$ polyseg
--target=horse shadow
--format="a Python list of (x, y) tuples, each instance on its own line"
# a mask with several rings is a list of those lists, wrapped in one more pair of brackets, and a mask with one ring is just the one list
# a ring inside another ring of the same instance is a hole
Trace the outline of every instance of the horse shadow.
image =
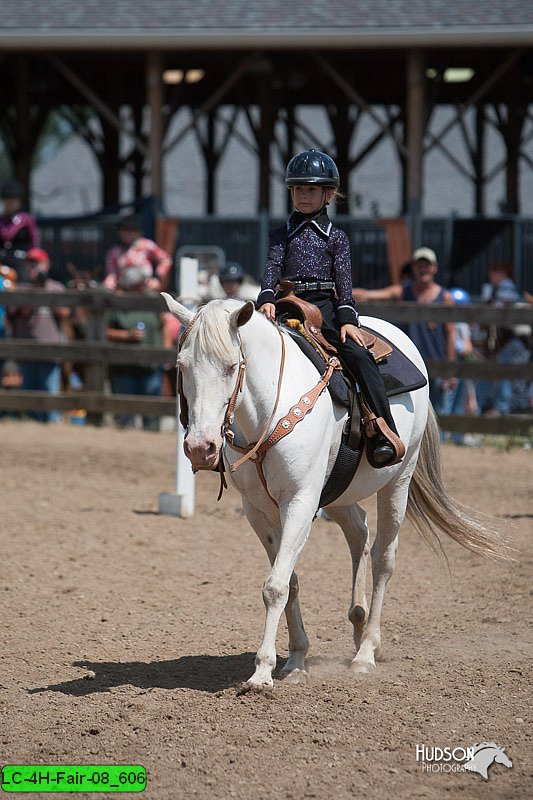
[(223, 656), (203, 655), (186, 656), (171, 660), (147, 662), (105, 662), (77, 661), (72, 664), (87, 670), (87, 674), (75, 680), (29, 689), (29, 693), (57, 692), (73, 696), (82, 696), (98, 693), (108, 692), (117, 686), (130, 685), (146, 690), (160, 688), (169, 690), (181, 688), (213, 693), (238, 685), (249, 678), (253, 672), (255, 653), (248, 652), (240, 654)]

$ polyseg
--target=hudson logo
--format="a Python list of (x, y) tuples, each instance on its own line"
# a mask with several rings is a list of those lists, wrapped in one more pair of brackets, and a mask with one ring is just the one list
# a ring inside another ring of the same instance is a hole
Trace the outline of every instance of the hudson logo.
[(484, 780), (488, 780), (488, 769), (494, 763), (501, 764), (508, 768), (512, 768), (512, 762), (505, 752), (505, 748), (492, 743), (485, 742), (467, 747), (439, 747), (423, 745), (416, 745), (416, 759), (424, 772), (462, 772), (466, 771), (477, 772)]

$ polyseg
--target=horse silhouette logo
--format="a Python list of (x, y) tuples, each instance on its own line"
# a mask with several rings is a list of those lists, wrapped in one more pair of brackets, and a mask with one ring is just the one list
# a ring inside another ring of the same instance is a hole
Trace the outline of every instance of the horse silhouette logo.
[(488, 780), (488, 768), (494, 763), (499, 763), (508, 768), (512, 768), (512, 762), (505, 752), (505, 748), (492, 743), (486, 743), (475, 744), (472, 748), (474, 753), (470, 760), (463, 765), (465, 770), (479, 773), (484, 780)]

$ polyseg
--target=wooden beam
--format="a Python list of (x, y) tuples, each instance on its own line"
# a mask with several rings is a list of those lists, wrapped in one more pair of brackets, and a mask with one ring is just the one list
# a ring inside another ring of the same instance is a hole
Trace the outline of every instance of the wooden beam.
[(484, 324), (492, 323), (498, 326), (507, 327), (522, 324), (531, 324), (533, 313), (531, 304), (510, 305), (498, 307), (486, 303), (463, 305), (430, 304), (402, 301), (369, 301), (358, 304), (359, 313), (397, 323), (432, 321), (439, 324), (447, 322), (464, 322)]
[(387, 129), (401, 152), (406, 152), (405, 146), (395, 132), (394, 128), (390, 128), (388, 124), (384, 122), (374, 109), (321, 54), (314, 52), (313, 56), (325, 74), (327, 74), (353, 103), (362, 109), (382, 128)]
[(200, 107), (193, 112), (191, 121), (182, 128), (174, 137), (170, 142), (165, 143), (163, 150), (163, 154), (167, 153), (181, 141), (194, 126), (196, 120), (218, 105), (224, 97), (238, 80), (246, 73), (257, 59), (260, 54), (255, 52), (241, 62), (231, 75), (230, 74)]
[(506, 212), (512, 214), (519, 214), (519, 162), (520, 146), (525, 116), (521, 105), (520, 77), (517, 70), (513, 70), (508, 76), (507, 83), (507, 123), (502, 132), (504, 136), (507, 152), (506, 189)]
[(471, 361), (451, 362), (427, 360), (426, 365), (431, 377), (468, 379), (475, 380), (516, 380), (529, 381), (533, 379), (533, 363), (517, 364), (502, 364), (494, 362)]
[(533, 416), (523, 415), (505, 415), (498, 417), (472, 416), (461, 416), (439, 416), (438, 419), (441, 429), (448, 432), (475, 433), (486, 435), (521, 436), (528, 437), (533, 436)]
[(55, 56), (50, 56), (49, 60), (60, 74), (79, 92), (98, 113), (121, 132), (127, 134), (133, 141), (136, 147), (145, 157), (147, 154), (147, 149), (145, 143), (136, 134), (131, 132), (122, 122), (117, 114), (94, 92), (92, 88), (69, 67), (62, 60)]
[(63, 292), (43, 292), (42, 290), (16, 289), (12, 291), (0, 291), (0, 305), (18, 307), (38, 308), (44, 305), (51, 308), (56, 308), (60, 307), (73, 308), (81, 307), (93, 310), (108, 309), (137, 310), (166, 312), (168, 310), (162, 297), (157, 294), (115, 294), (101, 289), (89, 290), (68, 289)]
[[(434, 321), (438, 323), (463, 321), (473, 323), (487, 324), (491, 323), (505, 327), (522, 324), (531, 324), (533, 312), (530, 303), (508, 305), (500, 307), (484, 303), (466, 305), (424, 304), (402, 301), (368, 301), (360, 304), (363, 313), (394, 322), (404, 322)], [(63, 292), (47, 292), (18, 289), (19, 290), (0, 292), (0, 306), (24, 307), (37, 308), (44, 305), (55, 308), (59, 307), (99, 309), (143, 310), (168, 312), (164, 299), (158, 295), (138, 295), (131, 293), (121, 295), (99, 290), (67, 290)]]
[[(76, 361), (91, 365), (108, 364), (115, 364), (138, 365), (155, 367), (175, 362), (177, 351), (174, 347), (168, 348), (129, 344), (116, 344), (108, 342), (79, 341), (70, 343), (46, 343), (33, 340), (13, 339), (0, 339), (0, 359), (9, 358), (22, 361), (49, 362), (56, 361)], [(90, 386), (89, 388), (101, 390), (101, 386)]]
[(459, 108), (455, 115), (450, 119), (436, 135), (428, 132), (427, 136), (428, 140), (428, 144), (425, 150), (426, 153), (434, 146), (438, 144), (464, 114), (469, 107), (477, 104), (500, 79), (516, 62), (523, 54), (523, 50), (515, 50), (487, 78), (467, 99)]
[[(66, 361), (75, 361), (92, 365), (118, 364), (150, 366), (154, 367), (176, 362), (176, 348), (153, 347), (141, 345), (117, 344), (106, 342), (43, 343), (32, 340), (10, 339), (0, 339), (0, 358), (11, 358), (22, 361), (50, 362), (55, 360)], [(533, 380), (533, 363), (519, 364), (502, 364), (490, 362), (473, 361), (455, 362), (427, 361), (427, 365), (432, 377), (455, 377), (478, 380)], [(92, 386), (88, 388), (100, 391), (103, 386)]]
[(30, 68), (28, 55), (18, 55), (16, 61), (16, 140), (15, 163), (15, 172), (23, 187), (25, 203), (29, 198), (29, 188), (32, 154), (30, 128)]
[(473, 158), (473, 162), (475, 174), (475, 213), (482, 216), (485, 212), (485, 180), (484, 176), (486, 149), (486, 138), (485, 107), (480, 101), (476, 106), (476, 118), (475, 122), (476, 132), (476, 144)]
[(259, 74), (257, 78), (258, 84), (258, 94), (260, 113), (260, 124), (258, 133), (259, 155), (259, 195), (258, 212), (270, 213), (270, 200), (271, 194), (270, 189), (271, 167), (271, 146), (273, 138), (274, 114), (272, 93), (270, 89), (270, 74)]
[(45, 392), (38, 392), (6, 390), (0, 390), (0, 410), (19, 412), (85, 409), (89, 415), (95, 415), (100, 416), (105, 413), (132, 414), (141, 414), (145, 416), (176, 416), (176, 398), (151, 397), (140, 395), (106, 395), (94, 392), (66, 393), (55, 395)]
[(148, 150), (150, 189), (151, 195), (161, 201), (163, 197), (162, 166), (163, 119), (162, 117), (163, 95), (162, 70), (162, 57), (160, 52), (149, 52), (146, 58), (146, 89), (147, 103), (150, 114), (150, 127), (148, 137)]
[[(407, 98), (406, 102), (407, 148), (407, 213), (416, 216), (420, 214), (422, 209), (422, 172), (425, 111), (425, 54), (418, 50), (411, 50), (407, 55), (407, 67), (406, 82)], [(417, 246), (416, 236), (412, 230), (413, 243)]]
[[(171, 398), (123, 395), (107, 395), (87, 392), (79, 393), (63, 393), (55, 396), (45, 392), (13, 391), (0, 390), (0, 410), (22, 413), (33, 411), (68, 410), (84, 409), (90, 414), (101, 415), (105, 413), (126, 414), (138, 414), (155, 417), (166, 416), (176, 417), (176, 399)], [(453, 432), (465, 432), (495, 435), (518, 436), (533, 436), (533, 416), (525, 415), (506, 415), (498, 417), (468, 416), (439, 416), (439, 423), (442, 430)]]

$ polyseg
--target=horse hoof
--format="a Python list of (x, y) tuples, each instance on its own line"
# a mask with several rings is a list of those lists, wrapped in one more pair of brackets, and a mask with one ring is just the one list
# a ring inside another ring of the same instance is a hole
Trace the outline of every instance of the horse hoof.
[(376, 667), (375, 663), (371, 662), (359, 662), (355, 660), (350, 664), (350, 671), (355, 674), (370, 674), (376, 671)]
[(355, 605), (349, 612), (348, 617), (350, 621), (354, 627), (363, 628), (366, 621), (367, 614), (364, 608), (359, 605)]
[(307, 671), (299, 669), (294, 669), (287, 672), (280, 672), (279, 679), (285, 683), (292, 684), (300, 684), (307, 685), (309, 682), (309, 674)]
[(248, 681), (241, 684), (236, 691), (236, 696), (239, 697), (248, 694), (257, 694), (269, 698), (273, 698), (273, 686), (268, 684), (255, 684)]

